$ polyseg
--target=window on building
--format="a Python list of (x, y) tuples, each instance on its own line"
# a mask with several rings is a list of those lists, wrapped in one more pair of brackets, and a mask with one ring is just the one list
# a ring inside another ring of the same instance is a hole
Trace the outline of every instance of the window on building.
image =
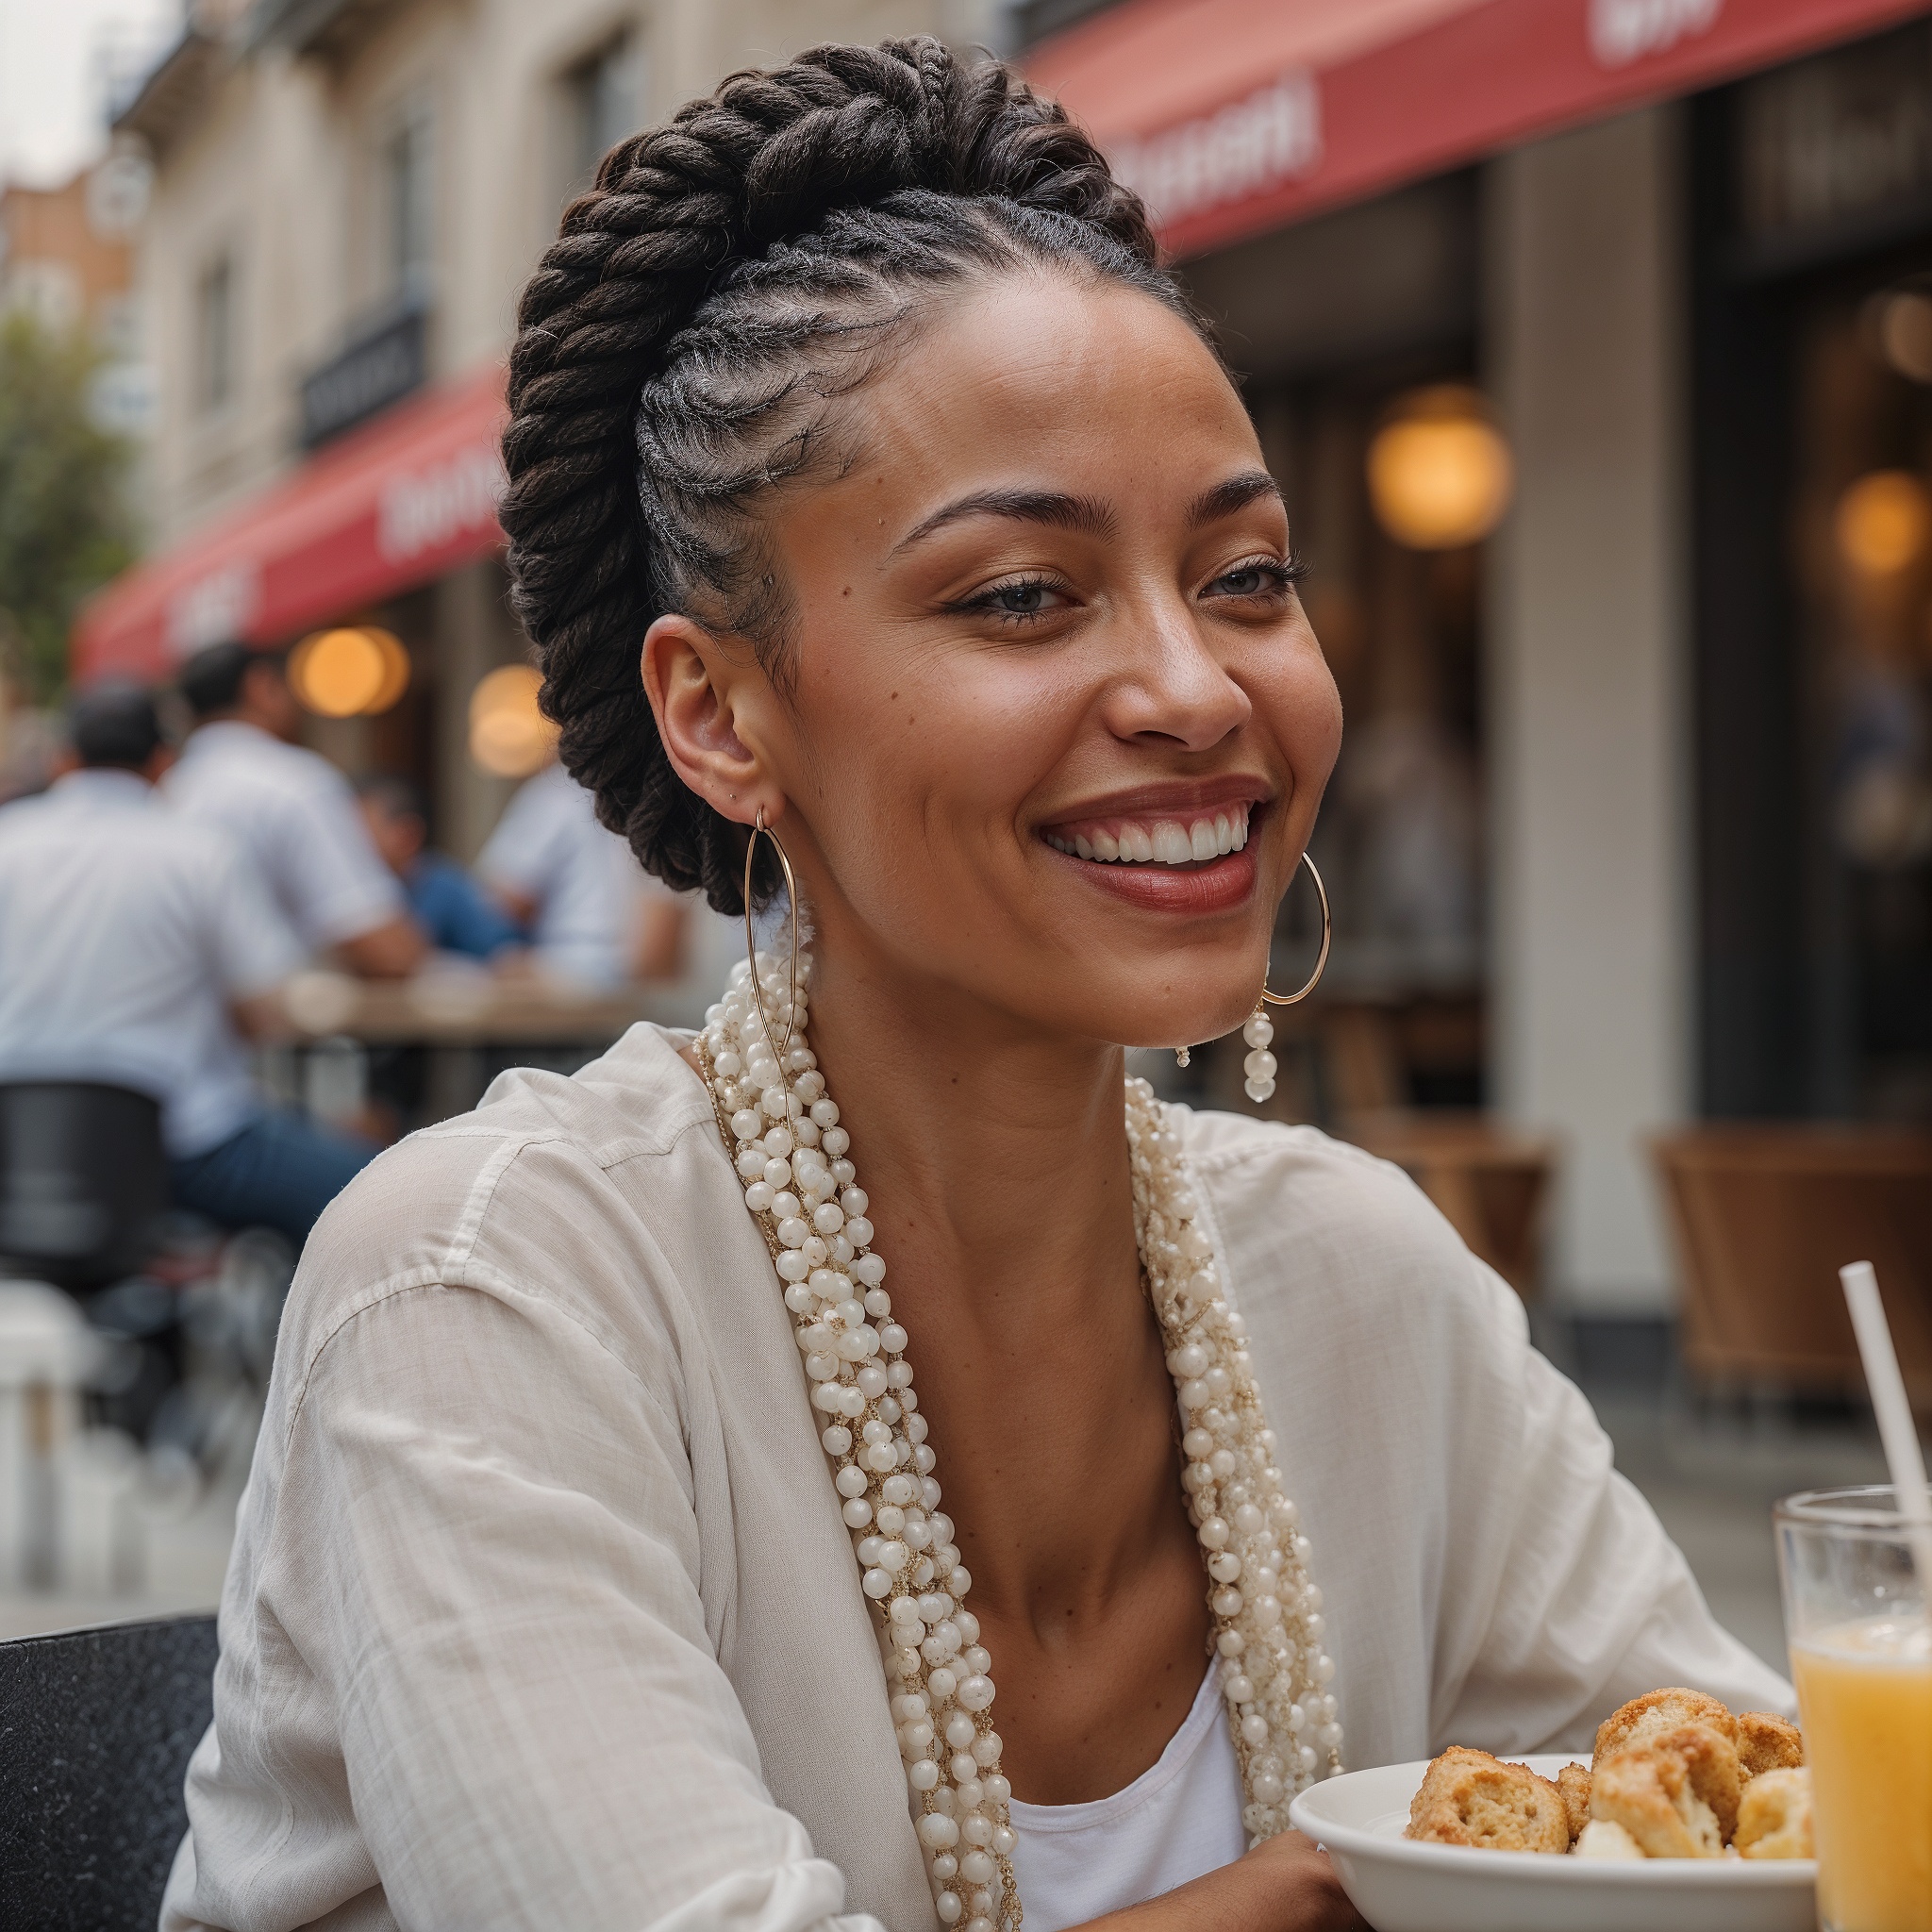
[(196, 288), (196, 380), (198, 404), (204, 412), (218, 410), (232, 399), (237, 386), (237, 332), (235, 309), (235, 274), (232, 257), (225, 252), (209, 262), (203, 271)]
[(427, 100), (418, 97), (405, 104), (382, 145), (381, 171), (386, 278), (391, 292), (402, 298), (422, 290), (428, 281), (433, 264), (435, 210), (433, 119)]
[(568, 130), (568, 163), (571, 192), (588, 183), (608, 149), (641, 126), (643, 112), (643, 69), (640, 36), (627, 31), (570, 70), (564, 77)]

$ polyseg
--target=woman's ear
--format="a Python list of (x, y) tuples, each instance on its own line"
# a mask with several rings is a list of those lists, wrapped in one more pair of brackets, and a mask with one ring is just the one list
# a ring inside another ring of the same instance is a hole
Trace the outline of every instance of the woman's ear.
[(666, 754), (680, 779), (727, 819), (749, 825), (762, 805), (769, 822), (776, 818), (781, 801), (758, 754), (740, 737), (735, 704), (757, 675), (735, 662), (714, 636), (687, 616), (673, 613), (658, 617), (647, 633), (641, 649), (641, 675)]

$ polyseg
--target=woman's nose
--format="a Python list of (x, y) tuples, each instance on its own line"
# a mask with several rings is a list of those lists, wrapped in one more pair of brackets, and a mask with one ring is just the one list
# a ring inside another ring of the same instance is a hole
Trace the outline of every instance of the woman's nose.
[(1192, 611), (1177, 600), (1163, 600), (1160, 607), (1124, 612), (1123, 672), (1110, 682), (1105, 707), (1106, 720), (1115, 736), (1127, 740), (1160, 741), (1189, 751), (1209, 750), (1245, 724), (1253, 711), (1249, 698), (1211, 647)]

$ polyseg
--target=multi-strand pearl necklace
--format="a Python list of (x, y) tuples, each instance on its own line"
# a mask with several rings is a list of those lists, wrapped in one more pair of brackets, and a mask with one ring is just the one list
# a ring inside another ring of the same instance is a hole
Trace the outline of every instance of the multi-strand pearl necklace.
[[(967, 1932), (1017, 1932), (1023, 1917), (1009, 1858), (1014, 1846), (989, 1657), (965, 1601), (971, 1587), (941, 1497), (906, 1352), (909, 1338), (893, 1317), (848, 1138), (805, 1036), (810, 958), (799, 954), (795, 999), (789, 973), (761, 952), (756, 997), (747, 964), (735, 966), (725, 999), (709, 1009), (698, 1048), (727, 1147), (774, 1262), (868, 1598), (881, 1618), (892, 1714), (940, 1921)], [(1308, 1541), (1281, 1483), (1240, 1314), (1230, 1306), (1183, 1161), (1181, 1137), (1144, 1081), (1127, 1080), (1125, 1101), (1137, 1241), (1185, 1423), (1183, 1481), (1208, 1573), (1215, 1649), (1245, 1790), (1242, 1824), (1253, 1840), (1286, 1829), (1289, 1796), (1341, 1765), (1332, 1661), (1324, 1652), (1321, 1594), (1307, 1577)]]

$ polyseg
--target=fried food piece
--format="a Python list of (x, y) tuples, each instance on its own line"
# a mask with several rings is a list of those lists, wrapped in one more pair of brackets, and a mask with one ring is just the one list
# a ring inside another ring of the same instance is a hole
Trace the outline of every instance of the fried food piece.
[(1690, 1724), (1704, 1724), (1736, 1748), (1738, 1724), (1729, 1709), (1718, 1700), (1686, 1688), (1663, 1688), (1622, 1705), (1598, 1729), (1592, 1768), (1600, 1768), (1607, 1757), (1626, 1746)]
[(1592, 1777), (1591, 1817), (1623, 1825), (1648, 1857), (1719, 1857), (1736, 1829), (1740, 1798), (1738, 1757), (1731, 1742), (1706, 1724), (1695, 1722), (1625, 1746), (1598, 1764)]
[(1482, 1849), (1562, 1854), (1569, 1850), (1570, 1831), (1564, 1801), (1557, 1787), (1522, 1765), (1505, 1763), (1483, 1752), (1454, 1746), (1433, 1761), (1411, 1805), (1407, 1839)]
[(1590, 1805), (1591, 1783), (1591, 1770), (1579, 1763), (1573, 1763), (1562, 1768), (1556, 1782), (1564, 1802), (1572, 1842), (1580, 1838), (1591, 1820)]
[(1810, 1858), (1815, 1856), (1812, 1822), (1811, 1786), (1808, 1770), (1801, 1767), (1769, 1769), (1749, 1781), (1744, 1790), (1734, 1840), (1742, 1857), (1752, 1859)]
[(1574, 1855), (1581, 1857), (1604, 1860), (1641, 1861), (1645, 1854), (1622, 1825), (1604, 1820), (1592, 1820), (1586, 1824), (1574, 1846)]
[(1802, 1731), (1786, 1720), (1769, 1713), (1750, 1712), (1738, 1715), (1736, 1740), (1741, 1773), (1749, 1780), (1774, 1770), (1798, 1768), (1805, 1764), (1805, 1750)]

